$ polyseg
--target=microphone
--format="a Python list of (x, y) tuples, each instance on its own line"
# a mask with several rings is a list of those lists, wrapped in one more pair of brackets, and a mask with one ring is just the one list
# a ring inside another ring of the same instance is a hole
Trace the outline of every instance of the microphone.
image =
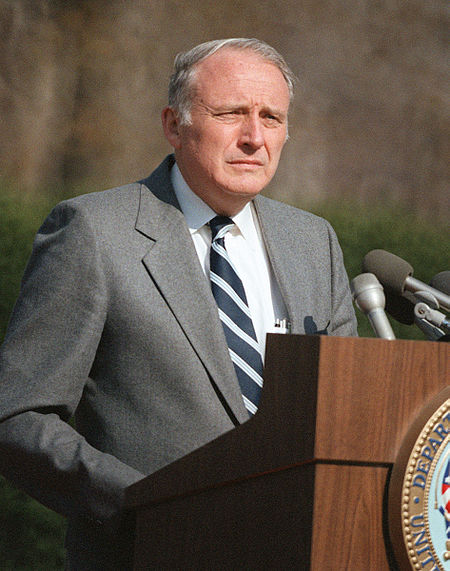
[(450, 312), (450, 296), (412, 277), (413, 269), (411, 265), (399, 257), (384, 250), (373, 250), (364, 256), (363, 265), (363, 271), (375, 274), (384, 287), (394, 292), (403, 296), (406, 292), (410, 292), (418, 297), (420, 301), (432, 302), (437, 307)]
[(350, 285), (354, 301), (356, 305), (362, 312), (366, 314), (377, 337), (393, 340), (395, 336), (389, 321), (384, 310), (385, 304), (385, 298), (383, 288), (377, 278), (373, 273), (363, 273), (353, 279)]
[(446, 270), (441, 272), (437, 274), (432, 278), (430, 282), (430, 286), (450, 296), (450, 271)]
[(398, 322), (403, 324), (410, 325), (415, 323), (415, 311), (416, 298), (409, 292), (405, 292), (403, 296), (388, 290), (385, 290), (386, 304), (385, 308), (386, 312)]

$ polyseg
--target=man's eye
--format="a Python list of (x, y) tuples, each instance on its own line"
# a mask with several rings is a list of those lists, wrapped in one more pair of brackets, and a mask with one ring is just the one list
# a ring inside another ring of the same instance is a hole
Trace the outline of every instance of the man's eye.
[(218, 119), (229, 120), (233, 120), (242, 114), (239, 110), (229, 110), (231, 111), (227, 111), (216, 113), (215, 115)]

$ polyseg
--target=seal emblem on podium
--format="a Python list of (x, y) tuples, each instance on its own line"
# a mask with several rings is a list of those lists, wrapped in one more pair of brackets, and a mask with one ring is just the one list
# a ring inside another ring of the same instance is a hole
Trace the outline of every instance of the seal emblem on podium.
[(447, 389), (423, 410), (410, 430), (402, 446), (392, 474), (390, 496), (389, 517), (391, 541), (401, 569), (418, 569), (427, 571), (450, 571), (450, 398)]

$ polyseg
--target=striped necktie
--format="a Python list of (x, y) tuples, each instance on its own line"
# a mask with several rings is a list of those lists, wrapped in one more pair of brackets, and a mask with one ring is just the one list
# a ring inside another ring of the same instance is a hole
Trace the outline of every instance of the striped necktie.
[(210, 253), (210, 276), (212, 291), (218, 306), (219, 316), (223, 326), (231, 358), (234, 365), (241, 389), (245, 406), (251, 416), (256, 413), (263, 382), (262, 375), (263, 366), (261, 355), (242, 282), (225, 249), (224, 239), (225, 235), (235, 223), (228, 217), (217, 216), (210, 221), (212, 236), (212, 241)]

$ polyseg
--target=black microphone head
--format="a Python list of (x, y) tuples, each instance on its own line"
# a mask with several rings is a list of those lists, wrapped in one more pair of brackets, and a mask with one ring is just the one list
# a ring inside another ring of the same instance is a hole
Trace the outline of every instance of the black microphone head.
[(450, 270), (446, 270), (439, 273), (434, 276), (431, 280), (429, 285), (435, 289), (450, 296)]
[(413, 275), (413, 269), (411, 265), (399, 257), (384, 250), (376, 249), (371, 251), (364, 257), (362, 265), (363, 272), (366, 272), (375, 274), (383, 286), (389, 290), (400, 295), (404, 293), (404, 287), (406, 278)]
[(395, 320), (402, 324), (411, 325), (415, 323), (415, 317), (414, 310), (416, 301), (414, 295), (409, 292), (405, 291), (403, 295), (397, 294), (386, 288), (385, 293), (386, 302), (385, 309)]

